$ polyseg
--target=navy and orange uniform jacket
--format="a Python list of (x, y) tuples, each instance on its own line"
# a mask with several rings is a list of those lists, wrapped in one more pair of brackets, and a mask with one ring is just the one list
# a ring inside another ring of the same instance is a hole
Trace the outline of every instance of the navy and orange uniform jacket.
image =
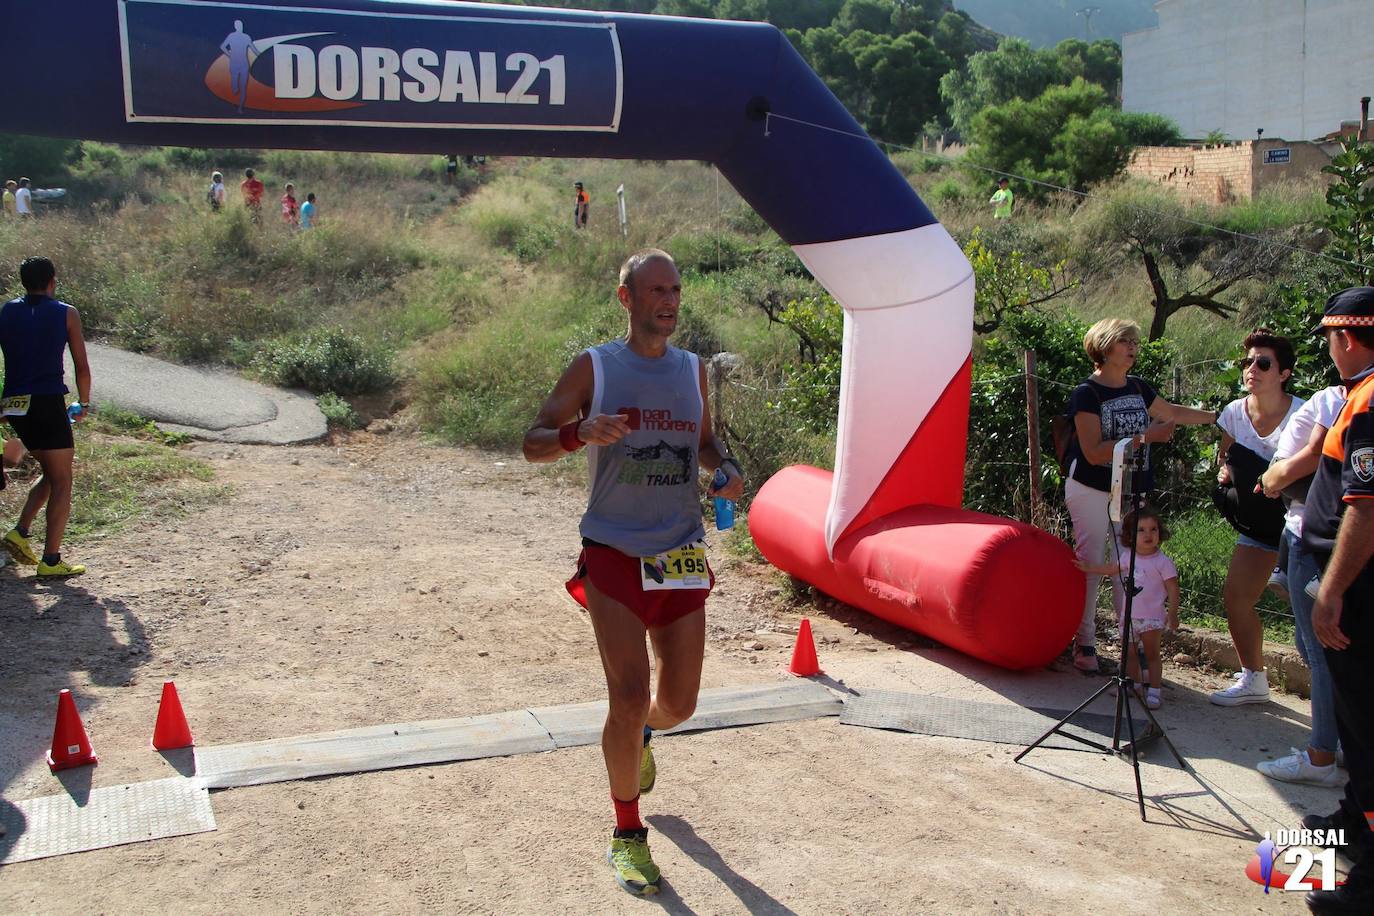
[[(1374, 499), (1374, 414), (1371, 410), (1371, 400), (1374, 396), (1374, 365), (1347, 381), (1348, 396), (1342, 411), (1326, 436), (1318, 469), (1308, 494), (1303, 522), (1303, 545), (1318, 557), (1323, 567), (1333, 551), (1339, 526), (1347, 504), (1362, 499)], [(1360, 582), (1374, 583), (1374, 564), (1368, 564), (1359, 576)]]

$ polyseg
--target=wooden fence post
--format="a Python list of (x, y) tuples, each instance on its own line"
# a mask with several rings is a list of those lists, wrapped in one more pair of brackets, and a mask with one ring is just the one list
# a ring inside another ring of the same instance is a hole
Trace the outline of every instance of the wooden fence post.
[(1034, 350), (1026, 349), (1023, 354), (1025, 377), (1027, 409), (1027, 423), (1030, 479), (1031, 523), (1038, 525), (1042, 521), (1039, 424), (1038, 415), (1038, 389), (1036, 375), (1036, 356)]

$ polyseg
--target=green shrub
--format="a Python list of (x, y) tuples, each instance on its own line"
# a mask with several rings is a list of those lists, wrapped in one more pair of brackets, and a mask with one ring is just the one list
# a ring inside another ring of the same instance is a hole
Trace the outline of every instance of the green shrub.
[(682, 273), (690, 271), (702, 274), (718, 271), (730, 271), (744, 265), (755, 252), (757, 245), (735, 232), (708, 230), (707, 231), (683, 233), (668, 240), (664, 248), (672, 255)]
[(254, 365), (269, 381), (285, 387), (301, 387), (317, 393), (333, 392), (347, 395), (379, 390), (395, 382), (392, 354), (340, 328), (313, 331), (269, 341), (254, 361)]
[(527, 263), (537, 262), (545, 259), (558, 244), (558, 234), (553, 225), (547, 222), (529, 222), (517, 228), (511, 246), (512, 251), (520, 261)]
[(365, 425), (360, 415), (355, 411), (350, 403), (333, 392), (329, 391), (317, 396), (317, 404), (330, 426), (345, 429), (359, 429)]
[(968, 195), (964, 186), (957, 178), (948, 177), (936, 182), (930, 186), (927, 195), (933, 202), (948, 204), (960, 202)]

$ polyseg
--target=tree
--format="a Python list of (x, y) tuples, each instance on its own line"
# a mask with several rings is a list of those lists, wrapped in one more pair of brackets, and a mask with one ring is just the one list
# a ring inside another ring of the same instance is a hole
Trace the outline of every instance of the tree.
[(1226, 319), (1236, 315), (1240, 307), (1222, 296), (1245, 279), (1267, 280), (1279, 275), (1289, 261), (1289, 249), (1278, 246), (1278, 232), (1272, 231), (1262, 238), (1238, 237), (1219, 233), (1202, 223), (1172, 193), (1130, 183), (1087, 205), (1077, 223), (1084, 273), (1118, 272), (1126, 262), (1139, 262), (1150, 285), (1152, 314), (1148, 340), (1163, 338), (1168, 319), (1185, 308), (1196, 307)]
[(892, 20), (897, 7), (891, 0), (846, 0), (835, 20), (834, 24), (843, 34), (864, 31), (876, 34), (889, 34), (893, 31)]
[(1344, 150), (1321, 170), (1336, 179), (1327, 187), (1325, 198), (1329, 209), (1323, 222), (1331, 237), (1328, 249), (1334, 255), (1354, 264), (1346, 270), (1352, 285), (1369, 285), (1374, 276), (1374, 144), (1349, 140), (1344, 145)]
[(1005, 38), (995, 51), (976, 53), (969, 57), (963, 70), (952, 70), (941, 79), (940, 90), (956, 130), (967, 138), (974, 117), (982, 110), (1018, 99), (1035, 99), (1051, 85), (1064, 81), (1062, 66), (1052, 52), (1036, 51), (1023, 39)]
[(879, 36), (855, 53), (854, 63), (867, 104), (863, 119), (869, 130), (878, 136), (897, 142), (910, 143), (919, 136), (923, 124), (944, 114), (938, 91), (938, 79), (950, 66), (949, 60), (928, 37), (916, 32), (910, 32), (894, 38)]
[(1066, 260), (1061, 260), (1049, 267), (1039, 266), (1029, 262), (1026, 255), (1017, 245), (1019, 229), (1013, 227), (999, 228), (986, 237), (981, 229), (975, 229), (963, 250), (973, 267), (975, 278), (975, 308), (974, 331), (979, 334), (989, 334), (997, 330), (1010, 315), (1021, 313), (1058, 297), (1078, 286), (1078, 280), (1069, 277)]
[(681, 16), (699, 18), (714, 18), (714, 5), (713, 0), (659, 0), (653, 12), (660, 15)]
[(0, 169), (7, 178), (30, 177), (36, 182), (43, 183), (59, 180), (65, 175), (67, 167), (74, 159), (80, 148), (80, 141), (34, 136), (0, 134)]
[[(1109, 106), (1114, 107), (1121, 76), (1120, 46), (1108, 39), (1091, 43), (1070, 39), (1051, 49), (1034, 49), (1022, 38), (1006, 38), (992, 51), (979, 52), (968, 57), (964, 69), (950, 72), (941, 80), (941, 93), (950, 112), (955, 129), (967, 139), (975, 115), (989, 107), (1003, 105), (1015, 99), (1034, 100), (1052, 86), (1071, 84), (1076, 78), (1102, 88)], [(942, 47), (957, 62), (957, 55)], [(966, 39), (972, 40), (965, 28)]]
[(1120, 47), (1114, 40), (1102, 39), (1089, 43), (1076, 39), (1065, 39), (1055, 46), (1053, 53), (1067, 79), (1082, 77), (1087, 81), (1103, 87), (1112, 97), (1116, 97), (1122, 74), (1122, 60)]
[[(1106, 90), (1079, 77), (1067, 86), (1052, 86), (1030, 102), (1019, 98), (986, 109), (975, 115), (967, 138), (971, 141), (968, 161), (973, 165), (1078, 190), (1115, 176), (1125, 165), (1134, 146), (1141, 141), (1160, 142), (1177, 137), (1177, 128), (1163, 118), (1119, 112), (1110, 106)], [(1042, 196), (1045, 192), (1036, 186), (1026, 190), (1031, 197)]]
[[(768, 7), (768, 21), (781, 29), (794, 29), (803, 32), (810, 29), (827, 27), (832, 25), (845, 0), (770, 0)], [(794, 46), (800, 47), (795, 41)]]
[(767, 0), (719, 0), (715, 7), (714, 16), (719, 19), (745, 21), (769, 21), (769, 5)]

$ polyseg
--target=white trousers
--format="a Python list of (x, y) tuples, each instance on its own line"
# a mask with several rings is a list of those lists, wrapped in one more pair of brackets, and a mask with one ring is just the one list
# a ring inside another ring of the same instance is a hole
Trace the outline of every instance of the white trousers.
[[(1115, 560), (1118, 552), (1111, 548), (1110, 540), (1114, 535), (1114, 528), (1108, 516), (1110, 494), (1084, 485), (1071, 478), (1065, 482), (1065, 501), (1071, 520), (1077, 558), (1086, 563), (1096, 565)], [(1101, 575), (1087, 573), (1085, 602), (1076, 636), (1078, 645), (1096, 647), (1096, 607)], [(1114, 606), (1121, 607), (1120, 576), (1111, 576), (1110, 580)]]

